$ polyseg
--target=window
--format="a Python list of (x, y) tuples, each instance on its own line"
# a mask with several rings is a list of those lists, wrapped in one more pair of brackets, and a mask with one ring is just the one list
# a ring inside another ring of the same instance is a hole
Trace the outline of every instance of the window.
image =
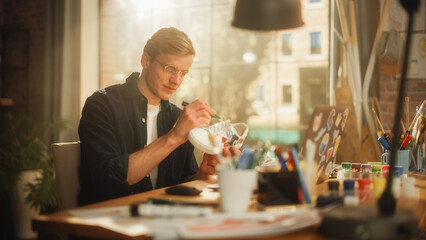
[(257, 85), (255, 88), (255, 101), (264, 101), (264, 86), (262, 85)]
[(291, 104), (292, 102), (292, 86), (290, 85), (283, 85), (282, 88), (282, 103), (285, 104)]
[(291, 56), (292, 54), (292, 34), (282, 34), (282, 55), (285, 56)]
[(310, 52), (312, 55), (317, 54), (321, 54), (321, 32), (311, 32), (310, 35)]
[[(321, 42), (321, 34), (328, 37), (328, 1), (320, 1), (324, 7), (311, 9), (307, 5), (302, 9), (305, 23), (303, 27), (290, 31), (262, 32), (250, 31), (234, 28), (231, 24), (236, 0), (141, 1), (131, 1), (101, 0), (100, 5), (100, 50), (100, 78), (101, 87), (123, 82), (131, 72), (141, 71), (140, 59), (144, 45), (149, 37), (161, 26), (173, 26), (185, 31), (194, 43), (197, 61), (191, 67), (192, 80), (183, 82), (178, 90), (170, 100), (178, 105), (182, 100), (191, 101), (197, 98), (205, 99), (219, 114), (234, 122), (246, 122), (250, 129), (246, 144), (250, 145), (260, 140), (268, 140), (284, 145), (294, 143), (304, 139), (305, 118), (309, 121), (310, 117), (305, 109), (312, 109), (316, 104), (327, 102), (327, 86), (321, 88), (309, 89), (311, 85), (303, 85), (305, 75), (313, 78), (320, 73), (325, 76), (328, 68), (328, 58), (324, 53), (320, 58), (316, 58), (319, 54), (328, 52), (328, 42)], [(316, 61), (306, 61), (306, 56), (314, 55)], [(307, 100), (308, 93), (315, 96), (315, 101)], [(327, 80), (319, 84), (328, 84)], [(319, 102), (316, 98), (323, 98)], [(309, 31), (314, 28), (316, 32)]]
[(321, 3), (321, 0), (309, 0), (309, 3)]

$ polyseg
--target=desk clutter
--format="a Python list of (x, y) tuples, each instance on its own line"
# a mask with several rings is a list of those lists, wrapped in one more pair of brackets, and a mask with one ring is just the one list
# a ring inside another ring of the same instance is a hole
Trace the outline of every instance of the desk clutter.
[[(375, 203), (385, 189), (386, 179), (389, 173), (389, 166), (384, 162), (355, 163), (345, 162), (333, 166), (327, 179), (318, 185), (314, 171), (310, 174), (315, 176), (309, 179), (308, 163), (300, 160), (297, 146), (291, 146), (285, 151), (280, 147), (265, 143), (253, 149), (244, 146), (241, 157), (222, 158), (217, 170), (216, 183), (212, 184), (202, 181), (194, 181), (158, 190), (148, 194), (144, 200), (125, 206), (110, 207), (106, 208), (73, 210), (69, 211), (72, 216), (81, 218), (88, 222), (130, 237), (149, 235), (157, 239), (194, 239), (263, 237), (287, 234), (293, 231), (316, 226), (324, 231), (322, 224), (327, 215), (323, 215), (327, 209), (339, 207), (350, 208), (354, 211), (365, 206), (375, 209)], [(393, 193), (398, 200), (412, 200), (420, 203), (419, 187), (409, 167), (398, 165), (395, 169), (393, 184)], [(326, 187), (315, 193), (311, 192), (311, 184)], [(416, 227), (411, 226), (409, 236), (415, 236), (418, 232)], [(371, 220), (380, 219), (377, 214), (372, 214)], [(415, 172), (423, 176), (421, 172)]]
[[(389, 165), (384, 165), (380, 162), (370, 162), (365, 164), (344, 162), (334, 168), (335, 174), (332, 174), (331, 178), (327, 181), (328, 191), (319, 195), (316, 204), (317, 207), (323, 207), (332, 203), (341, 203), (347, 206), (347, 205), (356, 206), (360, 204), (360, 201), (375, 201), (379, 199), (385, 189), (387, 179), (389, 172)], [(420, 199), (419, 189), (415, 184), (415, 177), (407, 174), (404, 170), (403, 166), (397, 165), (395, 170), (392, 187), (392, 192), (395, 197), (416, 200)]]
[(155, 204), (148, 202), (147, 203), (133, 204), (130, 206), (121, 206), (104, 208), (76, 210), (70, 210), (69, 212), (72, 216), (84, 219), (88, 223), (97, 225), (128, 236), (133, 237), (143, 235), (150, 235), (157, 239), (204, 239), (237, 237), (241, 238), (248, 237), (259, 237), (283, 234), (314, 225), (320, 223), (320, 218), (316, 209), (302, 209), (295, 211), (291, 211), (275, 213), (267, 212), (253, 212), (227, 213), (215, 211), (213, 207), (207, 206), (185, 205)]

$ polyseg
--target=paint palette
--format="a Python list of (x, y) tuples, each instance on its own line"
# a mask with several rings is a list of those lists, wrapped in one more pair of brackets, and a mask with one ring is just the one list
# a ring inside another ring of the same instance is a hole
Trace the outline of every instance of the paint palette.
[(328, 179), (328, 176), (331, 171), (340, 142), (349, 114), (349, 108), (344, 106), (317, 106), (314, 110), (309, 127), (306, 133), (305, 144), (302, 154), (308, 161), (312, 160), (317, 164), (316, 182), (318, 184)]

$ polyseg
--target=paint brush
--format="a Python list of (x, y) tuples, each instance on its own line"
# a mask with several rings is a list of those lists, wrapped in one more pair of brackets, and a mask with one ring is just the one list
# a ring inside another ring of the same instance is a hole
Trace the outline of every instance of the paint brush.
[(376, 120), (383, 134), (385, 133), (384, 129), (380, 120), (375, 110), (374, 109), (373, 107), (372, 110), (375, 115)]
[[(221, 119), (221, 117), (219, 115), (215, 114), (214, 114), (209, 115), (213, 118), (217, 119)], [(183, 101), (182, 104), (183, 107), (187, 106), (189, 103), (185, 101)]]
[[(389, 143), (387, 144), (391, 144), (391, 141), (390, 136), (386, 133), (385, 132), (380, 120), (377, 114), (374, 109), (373, 107), (372, 110), (375, 115), (376, 121), (377, 121), (382, 132), (384, 139)], [(380, 140), (379, 141), (380, 143)]]

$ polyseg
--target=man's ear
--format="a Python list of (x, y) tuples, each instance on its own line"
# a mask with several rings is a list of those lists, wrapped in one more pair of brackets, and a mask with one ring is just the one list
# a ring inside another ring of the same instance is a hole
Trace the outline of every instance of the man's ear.
[(141, 64), (143, 68), (147, 68), (149, 66), (150, 60), (150, 56), (148, 54), (144, 53), (145, 54), (142, 54), (141, 60)]

